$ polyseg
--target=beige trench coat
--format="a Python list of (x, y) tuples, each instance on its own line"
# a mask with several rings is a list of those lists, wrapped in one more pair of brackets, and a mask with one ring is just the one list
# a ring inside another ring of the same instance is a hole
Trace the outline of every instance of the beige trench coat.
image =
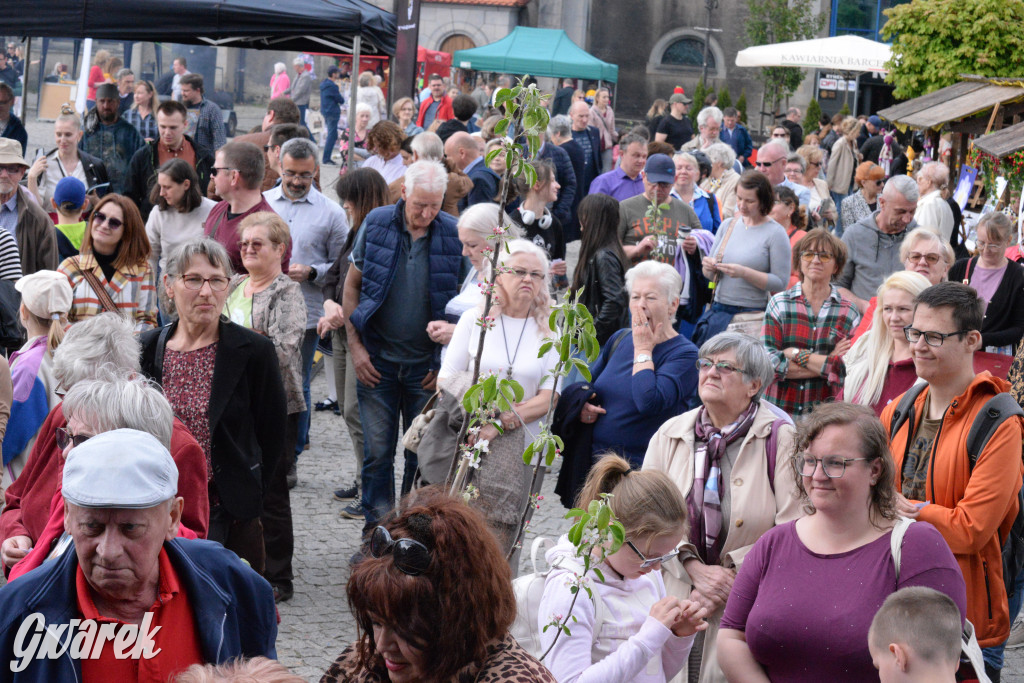
[[(776, 415), (762, 399), (750, 429), (742, 441), (729, 481), (731, 501), (730, 519), (724, 520), (726, 537), (723, 544), (721, 566), (738, 570), (743, 560), (756, 541), (773, 526), (796, 519), (802, 515), (792, 468), (789, 464), (793, 449), (794, 427), (783, 424), (777, 431), (777, 457), (774, 481), (774, 495), (767, 474), (766, 444)], [(695, 424), (699, 408), (671, 419), (661, 426), (652, 439), (644, 460), (643, 468), (663, 471), (677, 484), (684, 498), (689, 494), (694, 480), (693, 452)], [(724, 611), (724, 606), (708, 618), (709, 626), (705, 638), (701, 682), (725, 683), (726, 679), (717, 665), (716, 654), (717, 629)], [(687, 599), (692, 589), (692, 583), (680, 562), (671, 561), (662, 568), (667, 594)], [(683, 683), (687, 676), (685, 666), (673, 683)], [(687, 542), (681, 548), (696, 553), (694, 546)]]

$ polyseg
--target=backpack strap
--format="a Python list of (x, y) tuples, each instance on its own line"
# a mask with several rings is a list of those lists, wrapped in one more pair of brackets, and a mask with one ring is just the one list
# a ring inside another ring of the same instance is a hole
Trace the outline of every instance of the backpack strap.
[[(914, 403), (927, 386), (926, 382), (920, 382), (915, 384), (903, 394), (899, 401), (896, 409), (892, 415), (889, 427), (889, 439), (891, 441), (902, 426), (909, 418), (910, 422), (910, 434), (912, 435), (914, 431)], [(908, 446), (910, 441), (908, 437)]]
[(900, 516), (897, 521), (891, 532), (891, 540), (890, 551), (895, 568), (897, 585), (899, 581), (901, 562), (901, 557), (902, 543), (907, 530), (911, 523), (916, 521), (913, 519)]
[(988, 400), (977, 415), (969, 431), (966, 444), (970, 468), (972, 472), (980, 454), (997, 429), (1008, 419), (1014, 415), (1024, 417), (1024, 411), (1011, 394), (1003, 392), (994, 396)]

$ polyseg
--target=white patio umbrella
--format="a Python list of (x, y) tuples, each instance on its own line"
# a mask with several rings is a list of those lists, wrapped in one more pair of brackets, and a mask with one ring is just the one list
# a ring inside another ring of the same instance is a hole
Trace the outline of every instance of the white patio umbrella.
[(832, 37), (751, 47), (737, 52), (736, 65), (743, 67), (793, 67), (860, 72), (873, 72), (886, 73), (885, 63), (891, 58), (891, 49), (889, 45), (854, 36), (845, 35)]

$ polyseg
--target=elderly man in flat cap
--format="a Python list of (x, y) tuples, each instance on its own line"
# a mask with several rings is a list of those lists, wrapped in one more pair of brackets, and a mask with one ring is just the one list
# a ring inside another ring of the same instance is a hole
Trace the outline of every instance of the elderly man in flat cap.
[(35, 681), (166, 681), (194, 663), (220, 663), (239, 656), (276, 658), (276, 616), (272, 591), (268, 583), (229, 551), (211, 541), (176, 539), (184, 500), (177, 496), (178, 471), (168, 451), (154, 436), (137, 430), (120, 429), (93, 436), (70, 451), (63, 473), (64, 526), (74, 544), (74, 552), (65, 552), (0, 590), (0, 680)]

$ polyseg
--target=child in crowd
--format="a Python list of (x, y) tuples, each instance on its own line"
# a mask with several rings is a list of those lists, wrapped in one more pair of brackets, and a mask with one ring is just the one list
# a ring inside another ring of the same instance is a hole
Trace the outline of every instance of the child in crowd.
[(956, 679), (961, 649), (961, 614), (955, 603), (946, 595), (928, 587), (908, 587), (891, 594), (876, 614), (869, 630), (869, 647), (874, 665), (879, 672), (881, 683), (913, 682), (918, 683), (953, 683)]
[[(627, 460), (611, 453), (601, 458), (592, 468), (579, 498), (578, 506), (585, 509), (603, 493), (612, 493), (609, 502), (614, 515), (624, 525), (626, 542), (599, 565), (603, 581), (592, 572), (587, 575), (594, 595), (593, 602), (583, 590), (571, 610), (570, 635), (561, 635), (543, 662), (558, 680), (579, 683), (598, 681), (661, 683), (674, 677), (685, 666), (696, 632), (707, 628), (706, 609), (691, 601), (667, 596), (660, 571), (661, 563), (674, 558), (686, 531), (686, 505), (677, 487), (664, 473), (656, 471), (632, 471)], [(568, 615), (574, 596), (569, 589), (575, 573), (582, 573), (582, 564), (566, 536), (545, 557), (553, 569), (547, 576), (539, 610), (541, 630), (553, 615)], [(559, 629), (549, 628), (541, 634), (541, 651), (548, 650)]]
[(84, 236), (87, 222), (83, 220), (83, 213), (89, 208), (89, 202), (86, 196), (86, 188), (80, 179), (70, 176), (66, 176), (57, 183), (51, 202), (58, 217), (56, 223), (59, 259), (62, 263), (65, 259), (78, 255)]

